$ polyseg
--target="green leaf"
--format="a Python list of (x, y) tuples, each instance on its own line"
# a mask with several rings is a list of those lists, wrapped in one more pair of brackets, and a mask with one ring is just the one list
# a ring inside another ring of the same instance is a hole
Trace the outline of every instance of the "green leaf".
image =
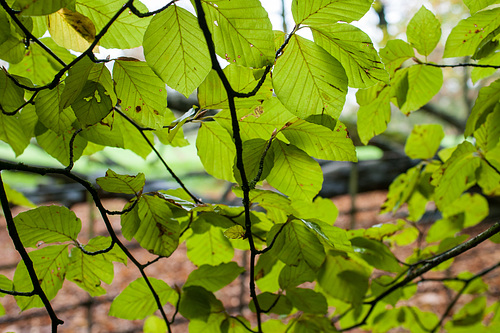
[[(417, 290), (417, 286), (413, 285), (414, 286), (407, 286), (404, 288), (400, 288), (395, 290), (391, 293), (387, 295), (379, 301), (385, 304), (389, 304), (395, 306), (399, 301), (409, 299)], [(377, 297), (385, 292), (392, 283), (394, 283), (394, 277), (387, 275), (382, 275), (372, 280), (371, 287), (372, 296)], [(377, 316), (374, 320), (375, 323), (378, 322), (381, 317)], [(389, 319), (386, 316), (385, 319)], [(376, 332), (382, 332), (381, 330)]]
[(210, 333), (216, 332), (218, 333), (222, 331), (220, 327), (226, 318), (226, 314), (215, 312), (217, 313), (209, 313), (207, 316), (200, 319), (196, 318), (197, 319), (190, 319), (188, 327), (189, 332)]
[[(66, 166), (70, 164), (70, 141), (74, 133), (73, 131), (65, 131), (61, 134), (57, 134), (51, 130), (47, 130), (41, 135), (37, 136), (37, 142), (45, 151), (47, 153), (58, 160), (62, 164)], [(88, 142), (79, 133), (75, 139), (73, 145), (73, 161), (77, 161), (81, 156)]]
[(219, 0), (203, 0), (202, 4), (205, 11), (208, 26), (211, 31), (217, 54), (229, 62), (248, 67), (260, 68), (269, 64), (274, 60), (274, 35), (272, 30), (272, 26), (267, 13), (258, 0), (235, 0), (231, 1)]
[(54, 12), (58, 10), (71, 4), (73, 0), (48, 0), (43, 1), (31, 0), (16, 0), (16, 4), (21, 10), (22, 15), (30, 16), (31, 15), (46, 15)]
[(417, 50), (422, 55), (427, 56), (436, 48), (441, 36), (441, 25), (439, 21), (432, 12), (428, 10), (425, 6), (422, 6), (409, 22), (406, 33), (409, 41)]
[(305, 225), (314, 232), (322, 244), (332, 249), (348, 253), (352, 253), (353, 251), (350, 241), (348, 239), (346, 231), (340, 228), (333, 226), (321, 221), (309, 221), (301, 220)]
[(401, 272), (401, 267), (392, 253), (383, 243), (377, 241), (362, 237), (356, 237), (350, 240), (355, 253), (369, 264), (374, 267), (388, 272)]
[(13, 36), (9, 34), (6, 41), (0, 44), (0, 58), (8, 62), (12, 65), (13, 64), (17, 64), (23, 60), (25, 52), (25, 46), (22, 39)]
[[(121, 215), (121, 226), (122, 234), (126, 239), (130, 241), (134, 236), (139, 228), (141, 221), (138, 214), (138, 204), (131, 210)], [(125, 205), (123, 209), (129, 209), (136, 200), (139, 200), (136, 198), (134, 198)]]
[(450, 159), (442, 166), (442, 170), (443, 174), (437, 185), (435, 192), (435, 201), (438, 208), (442, 209), (459, 197), (464, 191), (475, 184), (475, 172), (480, 164), (480, 158), (476, 154), (476, 150), (471, 143), (466, 141), (461, 144), (457, 148)]
[(190, 274), (184, 285), (185, 286), (199, 286), (205, 288), (206, 290), (214, 292), (224, 287), (233, 281), (233, 280), (246, 270), (242, 267), (239, 267), (234, 261), (229, 263), (223, 263), (216, 266), (207, 265), (203, 265), (192, 272)]
[(326, 127), (315, 124), (299, 119), (286, 127), (281, 131), (290, 142), (297, 147), (314, 157), (321, 159), (336, 161), (357, 161), (356, 153), (354, 145), (350, 138), (345, 125), (338, 121), (333, 131)]
[[(52, 300), (62, 286), (66, 274), (66, 270), (69, 263), (68, 250), (68, 245), (53, 245), (28, 253), (33, 262), (38, 280), (48, 299)], [(15, 272), (13, 282), (16, 291), (28, 292), (34, 289), (26, 267), (22, 260), (18, 265)], [(35, 307), (44, 307), (43, 303), (38, 295), (29, 297), (21, 296), (15, 296), (18, 307), (23, 311)]]
[(325, 260), (318, 273), (317, 280), (320, 286), (332, 297), (355, 305), (361, 303), (368, 289), (369, 279), (370, 274), (366, 269), (358, 263), (348, 258), (345, 258), (339, 255), (327, 255)]
[(183, 290), (180, 301), (179, 307), (179, 311), (182, 316), (191, 320), (198, 319), (206, 322), (208, 319), (211, 313), (217, 312), (223, 310), (224, 308), (222, 304), (214, 295), (214, 294), (199, 286), (186, 286)]
[(401, 174), (393, 181), (389, 187), (389, 192), (388, 192), (386, 201), (382, 204), (381, 209), (381, 214), (390, 212), (394, 213), (398, 209), (408, 200), (414, 191), (418, 183), (420, 175), (422, 169), (422, 165), (420, 164), (410, 169), (405, 173)]
[[(267, 252), (261, 255), (260, 255), (256, 266), (255, 267), (255, 280), (257, 286), (261, 292), (269, 292), (273, 293), (278, 291), (280, 288), (278, 278), (285, 266), (285, 264), (276, 257), (271, 252)], [(310, 270), (311, 270), (304, 261), (304, 265)], [(310, 281), (314, 280), (314, 271), (313, 276)]]
[[(147, 284), (144, 278), (140, 277), (131, 283), (113, 300), (108, 314), (115, 317), (129, 320), (142, 319), (154, 313), (158, 308), (157, 304), (153, 296), (152, 291)], [(168, 284), (161, 280), (149, 277), (148, 279), (156, 293), (159, 297), (161, 305), (164, 306), (167, 302), (171, 304), (175, 305), (179, 296)]]
[(453, 319), (453, 324), (456, 326), (468, 326), (482, 321), (486, 307), (487, 299), (485, 295), (481, 297), (477, 297), (468, 303), (463, 306), (458, 312), (454, 314)]
[[(260, 168), (260, 163), (263, 155), (266, 151), (266, 154), (262, 168), (262, 172), (259, 181), (261, 181), (266, 178), (273, 166), (274, 155), (271, 149), (265, 150), (268, 148), (269, 142), (258, 138), (249, 140), (243, 142), (243, 163), (247, 180), (250, 182), (257, 176)], [(242, 184), (240, 171), (236, 168), (236, 160), (233, 166), (235, 179), (237, 180), (239, 184)]]
[[(107, 284), (111, 284), (114, 276), (114, 268), (112, 263), (106, 256), (110, 257), (114, 254), (109, 252), (105, 254), (91, 255), (84, 254), (79, 248), (72, 248), (71, 255), (66, 278), (74, 283), (94, 297), (106, 294), (106, 290), (101, 285), (101, 280)], [(85, 250), (92, 252), (103, 249), (108, 247), (111, 242), (109, 238), (99, 236), (90, 240), (88, 245), (84, 246)], [(124, 253), (115, 245), (115, 247), (112, 251), (119, 254), (123, 257)], [(107, 240), (108, 245), (104, 247), (95, 245), (101, 245), (102, 240)]]
[(72, 125), (76, 120), (76, 116), (71, 108), (63, 108), (61, 104), (62, 95), (63, 95), (64, 84), (60, 84), (51, 90), (43, 90), (39, 92), (35, 100), (36, 112), (40, 121), (44, 126), (58, 134), (63, 134), (64, 131), (72, 130)]
[[(113, 48), (126, 49), (141, 46), (146, 29), (150, 22), (150, 18), (139, 18), (126, 9), (111, 26), (105, 35), (100, 41), (100, 45), (107, 48)], [(78, 0), (76, 3), (76, 11), (89, 18), (94, 24), (97, 31), (101, 31), (103, 28), (119, 10), (125, 3), (121, 0)], [(141, 12), (147, 12), (146, 6), (139, 1), (133, 5)]]
[(98, 82), (88, 80), (78, 96), (74, 102), (72, 102), (71, 106), (80, 123), (85, 127), (93, 125), (101, 121), (109, 114), (113, 107), (111, 99), (106, 89)]
[(477, 12), (470, 17), (462, 20), (451, 31), (447, 39), (443, 56), (445, 58), (452, 57), (469, 56), (473, 54), (484, 38), (496, 29), (500, 23), (500, 8), (494, 8), (494, 9)]
[(366, 88), (371, 86), (380, 81), (387, 82), (389, 77), (368, 35), (358, 28), (350, 24), (336, 23), (312, 29), (312, 31), (315, 43), (323, 48), (339, 61), (345, 69), (348, 81), (350, 87), (361, 88)]
[(120, 101), (123, 112), (133, 119), (139, 124), (147, 127), (160, 128), (165, 124), (167, 93), (165, 85), (156, 75), (146, 63), (133, 60), (116, 60), (113, 69), (113, 77), (115, 81), (116, 94)]
[(316, 277), (316, 272), (305, 262), (299, 262), (299, 265), (285, 265), (281, 270), (278, 277), (279, 287), (283, 289), (288, 289), (296, 287), (301, 284), (307, 282), (313, 282)]
[(97, 184), (104, 190), (108, 192), (117, 193), (133, 194), (138, 195), (139, 192), (141, 192), (145, 184), (145, 177), (143, 173), (138, 173), (137, 176), (121, 175), (116, 173), (110, 169), (107, 169), (105, 177), (100, 177), (96, 179)]
[(210, 174), (215, 177), (233, 182), (235, 181), (233, 173), (233, 164), (236, 153), (236, 149), (229, 133), (220, 125), (216, 122), (204, 122), (199, 129), (196, 144), (198, 151), (198, 155), (206, 171)]
[(386, 67), (391, 76), (399, 69), (403, 62), (415, 56), (414, 50), (412, 46), (404, 41), (399, 39), (389, 40), (384, 48), (380, 49), (380, 56)]
[[(496, 69), (494, 68), (474, 67), (471, 72), (471, 81), (475, 84), (480, 80), (488, 77), (492, 75), (496, 72)], [(500, 66), (500, 53), (497, 52), (482, 58), (477, 62), (480, 65), (487, 65)]]
[(488, 86), (481, 88), (481, 89), (473, 107), (470, 115), (467, 121), (465, 132), (463, 136), (467, 137), (473, 134), (483, 123), (487, 119), (487, 115), (497, 108), (497, 105), (500, 100), (500, 79), (495, 81)]
[(221, 333), (244, 333), (248, 332), (248, 327), (252, 327), (249, 321), (243, 317), (238, 315), (235, 319), (235, 317), (229, 317), (227, 318), (221, 323), (220, 328)]
[[(104, 146), (117, 147), (131, 150), (146, 160), (146, 158), (152, 150), (152, 149), (137, 129), (119, 114), (112, 111), (108, 116), (98, 123), (83, 130), (82, 135), (84, 137), (90, 141)], [(148, 132), (144, 133), (150, 142), (153, 142), (154, 138), (153, 133)]]
[(403, 113), (407, 115), (411, 112), (417, 110), (431, 100), (434, 95), (438, 93), (441, 88), (443, 81), (442, 69), (423, 65), (416, 65), (397, 72), (394, 79), (395, 81), (392, 92), (396, 96), (397, 100), (393, 100)]
[[(368, 89), (369, 92), (360, 89), (356, 94), (357, 100), (360, 105), (357, 114), (357, 126), (358, 134), (362, 143), (366, 145), (373, 137), (382, 133), (386, 130), (388, 124), (391, 118), (391, 105), (390, 107), (391, 90), (389, 86), (383, 86), (379, 84)], [(374, 98), (370, 100), (370, 102), (365, 104), (361, 104), (362, 96), (369, 93), (373, 91), (375, 93)]]
[(21, 193), (14, 189), (10, 187), (7, 183), (3, 183), (3, 184), (6, 194), (8, 202), (14, 205), (22, 206), (31, 208), (35, 208), (38, 207), (34, 204)]
[(500, 123), (500, 108), (496, 107), (492, 112), (486, 115), (486, 120), (479, 128), (474, 134), (474, 136), (476, 139), (476, 143), (479, 148), (487, 153), (495, 149), (500, 141), (500, 129), (497, 123)]
[[(347, 77), (341, 64), (331, 55), (318, 45), (300, 36), (293, 35), (284, 51), (283, 55), (278, 58), (273, 73), (273, 85), (277, 96), (287, 109), (302, 119), (315, 114), (327, 114), (337, 119), (342, 111), (347, 91)], [(304, 82), (298, 86), (295, 82)]]
[(174, 252), (178, 245), (180, 230), (179, 222), (172, 217), (172, 213), (165, 200), (156, 196), (143, 196), (139, 199), (138, 206), (138, 216), (140, 220), (140, 224), (134, 236), (141, 246), (148, 251), (157, 255), (168, 257)]
[(3, 111), (8, 112), (12, 112), (16, 110), (22, 106), (25, 102), (24, 97), (24, 90), (15, 84), (7, 75), (7, 72), (3, 67), (0, 71), (0, 106)]
[[(270, 251), (278, 258), (285, 263), (289, 265), (296, 265), (304, 260), (313, 270), (317, 270), (323, 262), (325, 255), (323, 245), (318, 240), (315, 233), (303, 223), (298, 220), (292, 220), (284, 225), (278, 224), (274, 226), (268, 234), (267, 240), (268, 246), (276, 238), (275, 243)], [(277, 238), (276, 235), (282, 227), (282, 229)]]
[(407, 156), (413, 159), (430, 159), (435, 155), (440, 145), (441, 140), (444, 138), (444, 132), (442, 126), (438, 124), (425, 124), (423, 125), (415, 125), (406, 142), (405, 148), (405, 152)]
[(443, 219), (439, 220), (429, 229), (426, 241), (431, 242), (439, 241), (447, 237), (454, 237), (457, 233), (462, 231), (464, 228), (468, 228), (476, 225), (488, 216), (489, 211), (488, 202), (482, 195), (466, 193), (462, 195), (462, 196), (446, 206), (442, 209)]
[(198, 25), (197, 20), (194, 15), (174, 4), (160, 13), (154, 16), (145, 33), (143, 46), (146, 61), (156, 74), (170, 87), (178, 91), (187, 97), (200, 85), (211, 70), (211, 62), (205, 40), (202, 32)]
[(7, 41), (11, 35), (11, 26), (10, 21), (8, 17), (8, 14), (4, 11), (6, 10), (0, 10), (0, 45)]
[(317, 26), (329, 25), (337, 21), (352, 22), (350, 21), (358, 20), (370, 9), (372, 1), (368, 0), (304, 0), (306, 1), (293, 0), (292, 5), (292, 15), (297, 25), (302, 24), (310, 25), (314, 27)]
[[(260, 308), (265, 311), (268, 312), (280, 315), (285, 315), (289, 314), (292, 310), (292, 306), (290, 302), (287, 297), (288, 296), (274, 294), (267, 292), (265, 292), (258, 295), (257, 296)], [(255, 305), (253, 300), (249, 303), (249, 307), (252, 312), (256, 312)], [(277, 297), (279, 299), (276, 301)]]
[(257, 203), (266, 210), (269, 217), (274, 223), (284, 223), (286, 220), (288, 214), (293, 211), (292, 208), (290, 199), (289, 199), (282, 195), (273, 191), (259, 190), (252, 190), (250, 193), (250, 203)]
[(144, 323), (143, 330), (144, 333), (165, 333), (167, 330), (167, 326), (164, 320), (156, 316), (152, 315), (147, 318)]
[(67, 208), (62, 206), (42, 206), (35, 209), (20, 213), (14, 219), (15, 224), (22, 242), (25, 247), (29, 247), (36, 248), (40, 242), (49, 243), (72, 241), (75, 242), (78, 235), (81, 229), (81, 221), (75, 214)]
[(65, 48), (78, 52), (85, 52), (95, 40), (96, 33), (96, 29), (93, 22), (89, 18), (82, 14), (63, 7), (62, 9), (48, 16), (46, 20), (49, 32), (56, 43)]
[(463, 0), (464, 4), (468, 7), (471, 13), (472, 14), (490, 5), (497, 3), (499, 3), (500, 1), (496, 0)]
[(22, 153), (28, 145), (30, 141), (30, 137), (27, 136), (23, 129), (23, 123), (19, 116), (8, 116), (0, 112), (0, 140), (7, 142), (18, 157)]
[(187, 250), (187, 256), (192, 263), (198, 266), (206, 264), (214, 266), (224, 263), (230, 262), (233, 258), (234, 254), (234, 250), (229, 240), (225, 237), (221, 228), (209, 226), (205, 232), (201, 234), (194, 233), (186, 242)]
[(267, 177), (267, 182), (281, 192), (293, 198), (305, 201), (311, 201), (317, 194), (321, 188), (323, 179), (321, 168), (318, 163), (314, 160), (306, 153), (293, 145), (288, 145), (280, 140), (274, 140), (272, 146), (274, 157), (274, 166)]
[[(3, 275), (0, 275), (0, 288), (4, 290), (13, 290), (13, 285), (12, 281)], [(5, 295), (4, 293), (0, 293), (0, 297), (6, 296)]]
[(489, 196), (496, 196), (500, 195), (500, 174), (487, 163), (482, 159), (480, 166), (477, 172), (477, 182), (485, 194)]
[(244, 228), (240, 225), (235, 225), (224, 231), (224, 236), (225, 236), (230, 239), (244, 239), (245, 237), (245, 232)]
[(72, 104), (79, 96), (86, 85), (88, 80), (99, 83), (102, 85), (110, 97), (113, 105), (115, 105), (117, 101), (116, 95), (114, 91), (114, 84), (111, 78), (111, 74), (104, 63), (95, 63), (88, 57), (84, 57), (69, 70), (68, 76), (65, 80), (65, 85), (60, 102), (62, 108), (66, 108)]
[[(489, 288), (488, 284), (485, 283), (481, 277), (475, 278), (475, 274), (469, 271), (465, 270), (458, 274), (457, 278), (465, 280), (472, 279), (468, 285), (463, 292), (465, 294), (478, 294), (486, 292)], [(446, 287), (458, 292), (464, 287), (464, 282), (460, 280), (451, 280), (449, 281), (445, 281), (444, 284)]]
[[(198, 98), (201, 108), (214, 109), (229, 109), (228, 97), (224, 87), (216, 71), (212, 70), (200, 86), (198, 92)], [(256, 70), (232, 64), (225, 67), (223, 71), (232, 87), (235, 91), (243, 93), (249, 93), (256, 87), (260, 77), (256, 80), (255, 76)], [(272, 97), (272, 87), (269, 77), (254, 96), (247, 98), (236, 98), (235, 103), (236, 109), (254, 109), (254, 117), (259, 117), (262, 112), (259, 107), (265, 101)], [(247, 110), (246, 113), (251, 111)]]
[[(58, 71), (62, 66), (58, 63), (54, 64), (53, 60), (50, 55), (36, 43), (30, 43), (29, 48), (25, 49), (23, 58), (21, 62), (9, 65), (9, 73), (21, 76), (27, 78), (37, 85), (44, 85), (50, 83), (54, 78)], [(45, 38), (39, 40), (43, 43), (46, 42)], [(70, 52), (64, 49), (66, 52)]]
[(286, 290), (286, 294), (287, 298), (292, 304), (296, 308), (300, 311), (307, 313), (326, 314), (328, 309), (327, 301), (324, 295), (310, 289), (300, 288), (292, 288)]
[[(319, 220), (326, 223), (330, 225), (334, 224), (337, 218), (339, 213), (337, 208), (333, 202), (329, 199), (324, 198), (317, 196), (312, 203), (296, 201), (292, 201), (292, 206), (296, 211), (292, 213), (297, 217), (307, 220), (308, 219), (312, 219)], [(283, 208), (291, 213), (292, 211), (283, 206)]]
[(307, 333), (311, 332), (318, 333), (331, 333), (338, 332), (332, 324), (330, 319), (323, 315), (319, 315), (305, 314), (306, 315), (301, 315), (298, 319), (294, 321), (293, 327), (294, 329), (293, 333)]
[[(296, 117), (287, 110), (275, 96), (270, 99), (265, 101), (262, 105), (262, 111), (260, 107), (255, 108), (253, 113), (248, 114), (248, 110), (244, 110), (239, 120), (240, 128), (240, 133), (243, 141), (245, 141), (256, 138), (260, 138), (268, 141), (273, 134), (274, 130), (278, 130), (284, 126), (289, 121), (296, 120)], [(223, 110), (216, 115), (215, 118), (220, 125), (226, 129), (229, 133), (232, 133), (232, 127), (230, 114), (228, 110)], [(276, 136), (280, 139), (280, 133)]]

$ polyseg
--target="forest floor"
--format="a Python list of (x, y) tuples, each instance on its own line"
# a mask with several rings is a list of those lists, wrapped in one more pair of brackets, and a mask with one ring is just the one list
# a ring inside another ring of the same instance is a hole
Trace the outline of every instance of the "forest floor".
[[(132, 281), (140, 276), (138, 270), (132, 265), (115, 264), (115, 277), (112, 284), (104, 286), (108, 294), (91, 300), (87, 294), (67, 280), (52, 303), (58, 316), (66, 323), (60, 327), (59, 332), (91, 333), (126, 332), (142, 332), (143, 320), (129, 321), (107, 316), (110, 304), (114, 297)], [(6, 309), (6, 315), (0, 318), (0, 332), (34, 333), (43, 332), (50, 332), (50, 321), (44, 309), (33, 309), (20, 313), (13, 297), (5, 296), (0, 301)], [(498, 262), (500, 255), (500, 245), (487, 241), (458, 257), (450, 268), (443, 272), (433, 272), (427, 277), (455, 276), (457, 272), (465, 270), (475, 273)], [(176, 285), (181, 286), (195, 266), (190, 263), (186, 256), (185, 247), (181, 246), (172, 256), (148, 267), (146, 272), (149, 276), (162, 279), (172, 286)], [(376, 191), (357, 195), (355, 220), (356, 226), (366, 228), (379, 223), (390, 223), (396, 221), (399, 216), (378, 215), (379, 207), (385, 199), (386, 191)], [(455, 294), (451, 291), (443, 287), (441, 283), (430, 282), (418, 285), (418, 292), (408, 304), (417, 306), (423, 311), (431, 311), (439, 315), (443, 313)], [(244, 305), (248, 300), (248, 285), (243, 279), (238, 279), (215, 294), (235, 314), (241, 310), (248, 319), (253, 315)], [(12, 279), (15, 267), (20, 259), (7, 234), (4, 219), (0, 216), (0, 273)], [(85, 203), (75, 205), (71, 208), (83, 222), (82, 232), (89, 230), (89, 221), (94, 215), (95, 227), (94, 233), (105, 235), (106, 231), (96, 212)], [(351, 221), (351, 201), (348, 195), (332, 198), (340, 211), (336, 225), (343, 228), (349, 228)], [(483, 280), (491, 286), (487, 294), (489, 304), (500, 299), (500, 269), (485, 276)], [(132, 247), (132, 253), (139, 261), (144, 263), (156, 257), (128, 242)], [(121, 199), (107, 199), (102, 202), (108, 210), (122, 210), (125, 201)], [(172, 332), (187, 332), (187, 321), (178, 314)], [(405, 259), (413, 250), (408, 246), (396, 249), (395, 254), (399, 259)], [(468, 235), (474, 235), (488, 228), (488, 223), (483, 223), (467, 231)], [(235, 259), (242, 266), (244, 252), (235, 251)], [(469, 296), (465, 294), (452, 310), (452, 315)], [(118, 230), (120, 224), (119, 217), (111, 216), (112, 223)], [(175, 309), (166, 306), (166, 312), (170, 317)], [(16, 214), (23, 210), (16, 207), (13, 211)], [(391, 332), (404, 332), (404, 330), (396, 329)]]

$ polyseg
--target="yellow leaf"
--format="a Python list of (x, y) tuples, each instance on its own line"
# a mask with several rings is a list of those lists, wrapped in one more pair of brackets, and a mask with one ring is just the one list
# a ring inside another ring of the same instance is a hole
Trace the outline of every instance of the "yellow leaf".
[(83, 15), (65, 8), (63, 8), (58, 11), (48, 16), (47, 22), (49, 31), (54, 41), (61, 46), (79, 52), (84, 52), (95, 39), (96, 31), (94, 24), (90, 19)]

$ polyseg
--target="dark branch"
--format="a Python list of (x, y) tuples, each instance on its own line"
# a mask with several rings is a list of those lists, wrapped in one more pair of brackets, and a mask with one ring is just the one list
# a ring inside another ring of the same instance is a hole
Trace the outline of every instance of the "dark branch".
[(26, 267), (33, 286), (33, 293), (39, 296), (46, 309), (51, 321), (52, 332), (57, 332), (57, 327), (63, 324), (64, 322), (58, 318), (52, 307), (52, 306), (41, 286), (32, 261), (22, 243), (15, 224), (13, 218), (9, 205), (2, 179), (1, 172), (4, 168), (0, 166), (0, 199), (6, 222), (9, 235), (13, 242), (16, 249), (20, 255)]
[(500, 223), (499, 221), (485, 231), (473, 238), (443, 253), (422, 261), (408, 269), (406, 277), (402, 280), (386, 290), (370, 302), (366, 302), (370, 307), (368, 311), (360, 322), (344, 329), (340, 329), (341, 332), (350, 330), (364, 325), (376, 306), (378, 302), (386, 297), (396, 290), (406, 285), (416, 278), (423, 275), (425, 273), (444, 262), (459, 255), (480, 244), (494, 235), (500, 232)]
[(165, 10), (173, 4), (179, 0), (173, 0), (169, 2), (169, 3), (162, 7), (156, 10), (144, 13), (142, 13), (137, 9), (133, 3), (129, 6), (130, 11), (135, 15), (141, 18), (152, 16), (161, 12)]
[(262, 254), (267, 252), (272, 249), (273, 246), (276, 240), (284, 228), (287, 223), (283, 223), (281, 227), (275, 235), (273, 239), (267, 248), (264, 249), (260, 251), (257, 251), (258, 254)]
[(77, 130), (73, 134), (70, 140), (69, 145), (69, 160), (70, 160), (69, 164), (66, 169), (69, 171), (72, 170), (72, 169), (74, 165), (74, 140), (75, 140), (77, 135), (83, 130), (81, 128)]
[[(159, 296), (156, 292), (144, 270), (143, 266), (130, 252), (126, 247), (118, 238), (106, 213), (106, 210), (102, 204), (97, 191), (91, 183), (84, 179), (73, 174), (70, 170), (58, 168), (47, 168), (30, 166), (20, 163), (14, 163), (0, 160), (0, 170), (14, 170), (34, 173), (42, 175), (51, 174), (57, 174), (62, 175), (82, 185), (91, 195), (103, 219), (108, 232), (112, 239), (139, 270), (154, 298), (158, 308), (163, 318), (167, 324), (168, 332), (170, 333), (171, 329), (167, 317), (160, 300)], [(0, 192), (0, 199), (2, 199), (2, 206), (10, 212), (7, 201), (5, 196), (5, 206)], [(0, 183), (2, 185), (0, 191), (5, 192), (3, 188), (3, 183)], [(15, 230), (15, 225), (13, 229), (9, 227), (9, 230)], [(25, 251), (21, 243), (21, 249)], [(7, 222), (8, 221), (7, 214), (6, 215)], [(35, 286), (35, 291), (37, 290)]]
[(38, 93), (38, 91), (37, 91), (33, 93), (33, 94), (28, 101), (27, 101), (20, 106), (15, 110), (10, 112), (5, 111), (1, 105), (0, 103), (0, 109), (4, 115), (11, 116), (15, 115), (23, 108), (27, 105), (30, 104), (34, 104), (34, 100)]
[(2, 293), (14, 296), (26, 296), (28, 297), (36, 295), (35, 291), (34, 290), (30, 292), (21, 292), (9, 290), (7, 290), (0, 288), (0, 293)]
[(77, 242), (76, 244), (79, 249), (85, 254), (88, 255), (93, 256), (106, 253), (112, 250), (115, 244), (115, 240), (112, 238), (111, 244), (106, 248), (101, 250), (95, 251), (94, 252), (85, 250), (85, 246)]
[(424, 65), (441, 68), (448, 68), (467, 67), (471, 67), (490, 68), (499, 69), (500, 65), (477, 64), (473, 63), (467, 63), (449, 64), (451, 65), (444, 64), (426, 63), (418, 61), (415, 61), (418, 63)]

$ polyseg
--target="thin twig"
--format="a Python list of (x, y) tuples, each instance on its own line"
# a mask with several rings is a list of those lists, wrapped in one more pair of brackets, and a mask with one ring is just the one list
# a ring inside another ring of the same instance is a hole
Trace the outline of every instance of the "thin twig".
[(165, 10), (173, 4), (179, 0), (173, 0), (169, 2), (169, 3), (162, 7), (156, 10), (144, 13), (142, 13), (137, 9), (133, 3), (129, 6), (130, 11), (135, 15), (141, 18), (152, 16), (161, 12)]
[(113, 109), (131, 124), (140, 132), (144, 139), (152, 149), (155, 153), (158, 158), (170, 174), (175, 180), (194, 201), (194, 202), (198, 204), (202, 204), (203, 202), (189, 191), (185, 185), (169, 166), (154, 146), (152, 142), (148, 139), (141, 126), (140, 126), (134, 121), (124, 113), (116, 107)]
[(269, 246), (264, 249), (260, 251), (257, 251), (258, 254), (262, 254), (267, 252), (272, 249), (273, 245), (275, 244), (275, 242), (280, 234), (288, 222), (287, 220), (287, 223), (285, 223), (284, 222), (278, 231), (275, 235), (273, 239), (269, 245)]
[(37, 91), (33, 93), (29, 100), (24, 103), (19, 107), (15, 110), (10, 112), (5, 111), (1, 105), (0, 103), (0, 109), (4, 115), (11, 116), (15, 115), (23, 108), (27, 105), (30, 104), (34, 104), (34, 100), (37, 95), (39, 91)]
[(69, 171), (72, 170), (72, 169), (74, 165), (74, 142), (76, 138), (76, 137), (82, 130), (81, 128), (77, 130), (73, 134), (70, 140), (69, 145), (69, 165), (65, 168)]

